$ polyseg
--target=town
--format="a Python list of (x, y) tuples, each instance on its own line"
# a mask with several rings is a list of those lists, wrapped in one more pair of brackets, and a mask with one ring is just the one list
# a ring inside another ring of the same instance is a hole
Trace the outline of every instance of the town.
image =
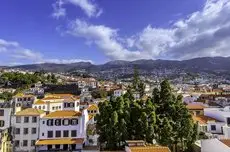
[[(17, 69), (17, 70), (10, 69), (2, 70), (0, 77), (1, 81), (0, 125), (1, 139), (1, 152), (29, 152), (60, 151), (78, 151), (87, 152), (109, 150), (114, 150), (130, 152), (135, 152), (141, 150), (157, 152), (177, 152), (186, 150), (193, 152), (205, 152), (209, 149), (214, 149), (219, 148), (228, 151), (230, 150), (230, 84), (201, 83), (183, 83), (169, 84), (168, 81), (158, 82), (156, 79), (151, 82), (144, 82), (138, 72), (138, 69), (134, 68), (133, 75), (128, 82), (127, 79), (119, 81), (98, 80), (92, 77), (73, 76), (56, 73), (32, 72)], [(172, 95), (171, 97), (166, 94), (162, 95), (165, 91)], [(184, 131), (183, 135), (175, 135)], [(106, 125), (110, 131), (104, 129)], [(177, 130), (174, 125), (179, 125)], [(120, 138), (115, 136), (122, 134)], [(170, 115), (176, 114), (175, 118)], [(168, 102), (173, 102), (171, 106)]]

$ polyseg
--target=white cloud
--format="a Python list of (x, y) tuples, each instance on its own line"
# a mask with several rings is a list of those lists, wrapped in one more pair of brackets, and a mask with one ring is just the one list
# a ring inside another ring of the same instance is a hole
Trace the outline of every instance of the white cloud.
[[(117, 32), (118, 30), (117, 29), (113, 29), (102, 25), (91, 25), (83, 21), (77, 19), (77, 20), (72, 22), (69, 24), (67, 33), (77, 37), (82, 37), (86, 39), (89, 42), (96, 44), (105, 54), (106, 55), (112, 59), (118, 59), (131, 60), (138, 59), (142, 56), (145, 56), (140, 51), (130, 51), (125, 48), (119, 41), (119, 37)], [(145, 58), (148, 57), (146, 55)], [(89, 44), (91, 43), (86, 43)]]
[[(0, 55), (2, 60), (1, 60), (0, 64), (3, 65), (15, 65), (33, 63), (44, 63), (46, 62), (51, 63), (66, 64), (80, 62), (89, 62), (94, 63), (90, 60), (76, 59), (54, 59), (44, 58), (44, 56), (42, 53), (38, 52), (28, 49), (24, 48), (17, 42), (12, 41), (8, 41), (1, 39), (0, 40)], [(1, 61), (4, 59), (4, 62)]]
[(103, 12), (104, 11), (100, 8), (94, 3), (90, 0), (60, 0), (56, 1), (53, 5), (53, 11), (52, 16), (58, 19), (59, 17), (63, 17), (66, 16), (66, 8), (63, 7), (64, 4), (71, 4), (76, 6), (77, 7), (81, 8), (88, 17), (96, 17), (100, 16)]
[(65, 17), (66, 15), (66, 10), (67, 9), (63, 8), (63, 4), (64, 4), (62, 0), (59, 0), (52, 5), (53, 7), (53, 11), (52, 16), (57, 19), (59, 19), (61, 17)]
[(91, 60), (75, 59), (45, 59), (44, 62), (46, 63), (50, 63), (63, 64), (67, 64), (81, 62), (88, 62), (93, 63), (93, 61)]
[(83, 37), (89, 42), (96, 44), (100, 50), (101, 50), (111, 59), (116, 59), (133, 60), (137, 59), (150, 58), (154, 59), (158, 58), (169, 59), (186, 59), (207, 56), (230, 56), (230, 45), (227, 44), (230, 42), (230, 0), (207, 0), (202, 10), (195, 12), (183, 19), (183, 17), (177, 21), (169, 28), (155, 28), (149, 25), (141, 31), (141, 32), (127, 38), (119, 37), (118, 30), (102, 25), (93, 25), (81, 20), (77, 20), (70, 23), (68, 27), (67, 33), (77, 37)]

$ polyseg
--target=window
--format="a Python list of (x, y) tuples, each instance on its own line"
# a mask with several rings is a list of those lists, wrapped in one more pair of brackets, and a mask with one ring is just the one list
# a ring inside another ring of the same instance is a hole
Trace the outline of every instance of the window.
[(41, 109), (41, 106), (39, 106), (38, 109)]
[(35, 109), (38, 109), (36, 108), (38, 107), (34, 106)]
[(70, 107), (74, 107), (74, 103), (70, 103)]
[(61, 137), (61, 131), (56, 131), (56, 137)]
[(55, 149), (61, 150), (60, 149), (60, 145), (55, 145)]
[(45, 121), (43, 121), (43, 124), (45, 124)]
[(72, 144), (71, 147), (72, 150), (76, 150), (76, 144)]
[(24, 117), (24, 123), (28, 123), (29, 121), (29, 117)]
[(4, 127), (5, 123), (4, 120), (0, 120), (0, 127)]
[(33, 133), (31, 134), (36, 134), (37, 130), (36, 128), (32, 128), (31, 132)]
[(94, 113), (97, 113), (96, 109), (95, 111), (94, 109)]
[(71, 133), (71, 137), (76, 137), (77, 135), (77, 131), (76, 130), (72, 130)]
[(64, 107), (67, 107), (67, 103), (64, 103)]
[(15, 130), (15, 134), (20, 134), (20, 128), (16, 128)]
[(19, 145), (19, 140), (15, 140), (15, 147), (18, 147)]
[(32, 117), (32, 123), (36, 123), (37, 121), (37, 117)]
[(61, 109), (61, 106), (59, 106), (59, 109)]
[(64, 144), (63, 147), (64, 152), (65, 151), (68, 150), (68, 144)]
[(21, 123), (21, 117), (16, 116), (16, 123)]
[(48, 138), (52, 138), (53, 136), (53, 131), (48, 131)]
[(4, 116), (4, 110), (2, 108), (0, 111), (0, 116)]
[(37, 142), (35, 140), (31, 140), (31, 146), (35, 146), (35, 142)]
[(55, 110), (55, 107), (52, 107), (52, 110)]
[(48, 147), (47, 145), (48, 151), (52, 149), (52, 145), (48, 145)]
[(67, 107), (70, 107), (72, 105), (69, 103), (67, 103)]
[(28, 141), (27, 140), (23, 140), (23, 146), (26, 147), (28, 146)]
[(45, 108), (45, 106), (43, 106), (43, 111)]
[(63, 137), (69, 137), (69, 131), (68, 130), (64, 130), (63, 133)]
[(227, 118), (227, 125), (230, 125), (230, 118)]
[(64, 119), (63, 122), (64, 127), (65, 126), (69, 125), (69, 120), (68, 119)]
[(42, 133), (42, 136), (44, 136), (44, 133)]
[(55, 121), (55, 125), (58, 126), (62, 125), (61, 124), (61, 119), (56, 119)]
[(71, 124), (72, 125), (77, 125), (78, 123), (78, 119), (72, 119)]
[(28, 134), (28, 128), (24, 128), (23, 133), (24, 135)]
[(51, 120), (47, 120), (47, 125), (49, 126), (53, 126), (53, 119), (49, 119)]
[(211, 125), (211, 130), (214, 131), (216, 130), (216, 126), (215, 125)]

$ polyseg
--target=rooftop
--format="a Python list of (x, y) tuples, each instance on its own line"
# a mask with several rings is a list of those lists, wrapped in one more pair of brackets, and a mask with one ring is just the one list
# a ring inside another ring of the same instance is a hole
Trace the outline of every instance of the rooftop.
[(39, 116), (39, 115), (44, 113), (44, 111), (39, 109), (30, 108), (26, 108), (28, 109), (25, 109), (16, 113), (15, 115), (18, 116)]
[(131, 151), (132, 152), (170, 152), (170, 149), (168, 147), (154, 146), (142, 146), (144, 147), (140, 146), (142, 147), (129, 147)]
[(44, 104), (46, 103), (42, 100), (38, 100), (33, 104), (38, 104), (36, 105), (40, 104)]
[(58, 139), (50, 139), (38, 140), (36, 143), (36, 145), (57, 145), (61, 144), (59, 145), (68, 144), (83, 144), (84, 139), (82, 138), (62, 138)]
[(199, 104), (188, 104), (186, 107), (190, 110), (202, 110), (207, 107), (204, 106)]
[(221, 122), (218, 120), (207, 116), (199, 115), (195, 116), (193, 115), (192, 117), (195, 122), (199, 122), (201, 124), (207, 124), (208, 121)]
[(220, 141), (229, 147), (230, 147), (230, 139), (224, 139), (220, 140)]
[(44, 118), (69, 118), (81, 116), (81, 112), (76, 111), (72, 110), (67, 110), (69, 111), (65, 110), (62, 110), (64, 111), (56, 111), (49, 114), (43, 117)]
[(88, 110), (98, 110), (99, 109), (97, 105), (95, 104), (90, 105), (87, 109)]

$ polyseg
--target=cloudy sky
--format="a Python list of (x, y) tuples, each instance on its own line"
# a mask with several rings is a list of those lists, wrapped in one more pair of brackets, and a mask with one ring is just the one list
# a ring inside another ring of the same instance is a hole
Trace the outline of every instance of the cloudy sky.
[(1, 0), (0, 9), (0, 65), (11, 65), (50, 62), (57, 63), (69, 63), (81, 61), (87, 61), (99, 64), (113, 60), (161, 59), (167, 59), (180, 60), (208, 56), (230, 56), (230, 0), (148, 0), (32, 0), (17, 0), (13, 1), (5, 0)]

